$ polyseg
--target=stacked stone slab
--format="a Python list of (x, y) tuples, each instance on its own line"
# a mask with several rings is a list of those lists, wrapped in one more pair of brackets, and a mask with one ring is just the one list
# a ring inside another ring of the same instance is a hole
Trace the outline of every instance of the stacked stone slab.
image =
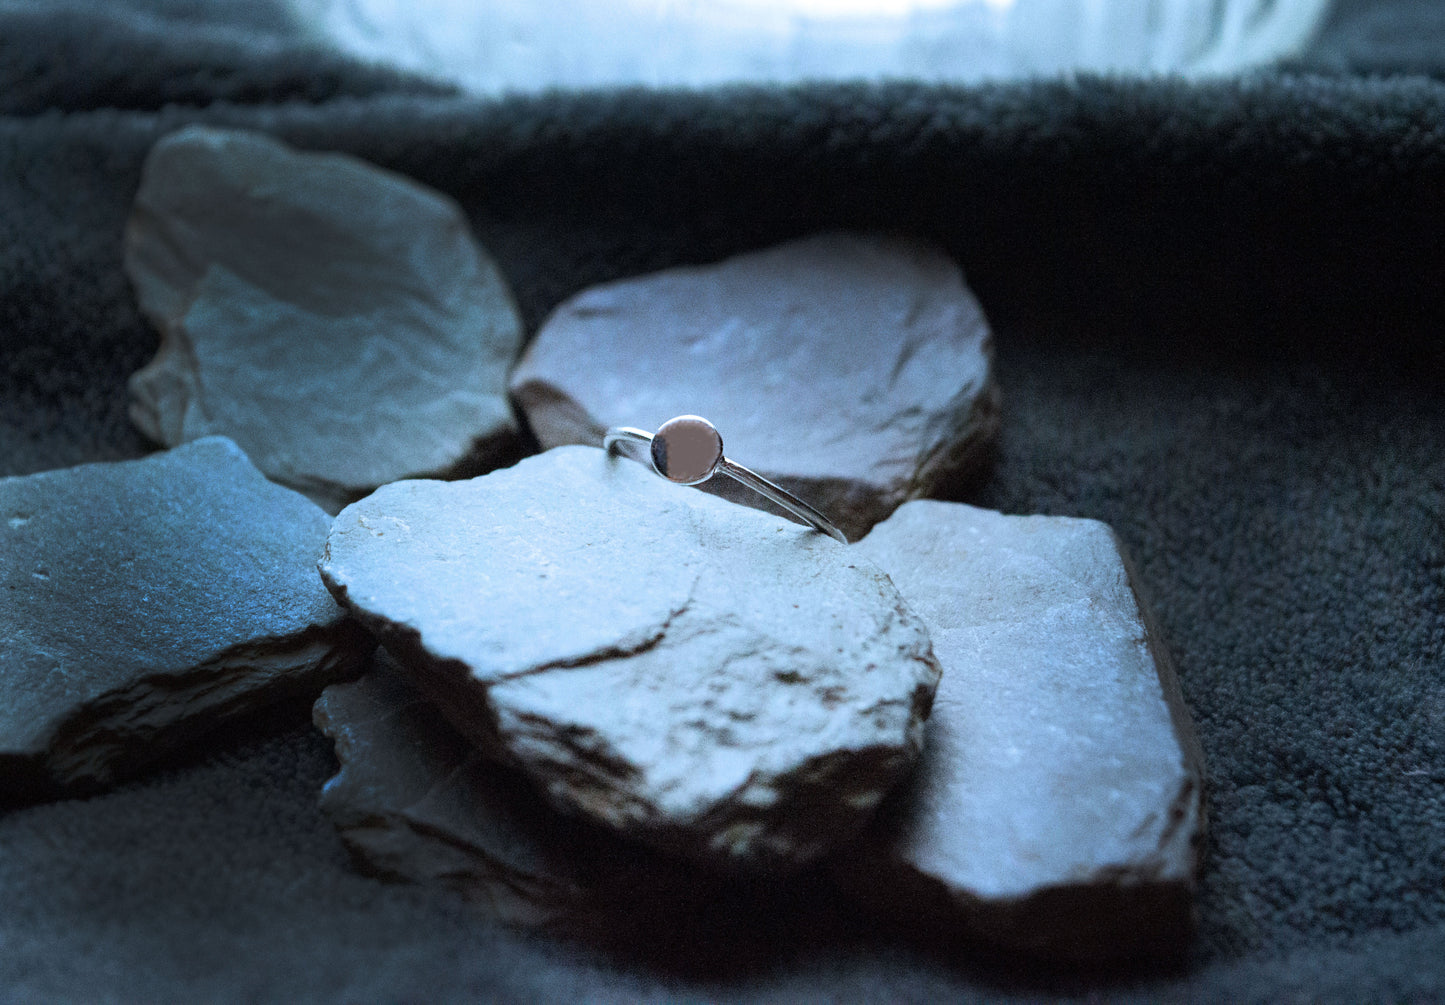
[(297, 152), (262, 134), (195, 126), (160, 139), (147, 158), (125, 242), (125, 264), (142, 310), (162, 333), (158, 355), (131, 378), (131, 417), (145, 434), (168, 447), (210, 434), (231, 436), (269, 477), (306, 493), (331, 512), (383, 483), (405, 477), (471, 475), (516, 458), (516, 425), (506, 397), (506, 377), (520, 346), (521, 322), (499, 270), (473, 239), (460, 207), (438, 192), (343, 154)]
[[(1095, 521), (1049, 517), (1013, 517), (957, 504), (920, 501), (907, 504), (844, 555), (884, 567), (928, 630), (943, 671), (918, 768), (888, 799), (860, 837), (830, 856), (830, 869), (843, 888), (931, 939), (985, 941), (1057, 960), (1179, 954), (1187, 944), (1203, 820), (1201, 756), (1167, 655), (1137, 596), (1121, 546), (1108, 527)], [(357, 685), (329, 690), (317, 719), (336, 741), (343, 768), (323, 802), (360, 858), (382, 873), (452, 882), (515, 922), (538, 923), (622, 910), (615, 900), (621, 886), (675, 881), (665, 859), (608, 858), (595, 831), (581, 832), (567, 814), (541, 805), (546, 797), (499, 770), (409, 685), (382, 672)], [(609, 700), (632, 700), (620, 688)]]
[(217, 726), (279, 700), (315, 694), (328, 683), (359, 672), (374, 641), (332, 601), (315, 574), (314, 563), (324, 545), (329, 518), (301, 495), (267, 481), (232, 442), (215, 436), (139, 461), (103, 463), (0, 480), (0, 628), (0, 795), (28, 798), (66, 789), (94, 789), (134, 773)]
[(789, 870), (816, 858), (862, 828), (878, 803), (916, 760), (938, 673), (925, 631), (883, 574), (822, 533), (658, 479), (642, 466), (591, 447), (564, 447), (468, 482), (398, 482), (343, 510), (332, 530), (320, 572), (336, 598), (374, 631), (457, 728), (495, 757), (522, 769), (554, 805), (645, 843), (722, 868)]
[[(999, 426), (989, 327), (954, 263), (935, 249), (902, 239), (835, 234), (593, 288), (555, 310), (509, 381), (546, 453), (470, 481), (405, 480), (417, 475), (460, 478), (515, 460), (518, 442), (505, 391), (522, 330), (504, 283), (451, 201), (410, 181), (339, 155), (298, 153), (260, 135), (192, 127), (155, 145), (127, 233), (126, 262), (142, 308), (163, 333), (158, 357), (131, 380), (133, 419), (158, 442), (191, 445), (151, 459), (0, 481), (8, 532), (4, 582), (22, 601), (0, 617), (0, 776), (13, 794), (107, 784), (216, 722), (359, 670), (377, 637), (388, 647), (362, 679), (329, 687), (314, 712), (342, 762), (322, 801), (357, 858), (379, 874), (453, 885), (509, 920), (534, 925), (606, 919), (629, 890), (660, 906), (704, 873), (785, 874), (826, 856), (841, 887), (911, 924), (1059, 959), (1177, 952), (1187, 939), (1203, 812), (1201, 759), (1173, 672), (1113, 532), (1094, 521), (999, 514), (918, 497), (955, 493), (980, 469)], [(719, 478), (698, 493), (595, 448), (608, 425), (657, 426), (689, 412), (715, 421), (731, 456), (818, 506), (859, 544), (846, 547), (766, 513), (761, 499)], [(217, 431), (235, 436), (267, 475), (342, 513), (329, 530), (315, 507), (264, 479)]]
[(320, 804), (361, 867), (381, 876), (450, 887), (494, 916), (515, 924), (594, 933), (630, 924), (666, 923), (646, 915), (695, 902), (716, 887), (689, 864), (660, 856), (593, 823), (558, 812), (524, 775), (487, 757), (408, 682), (409, 674), (381, 649), (370, 671), (359, 680), (329, 686), (315, 706), (315, 723), (334, 743), (341, 771), (325, 785)]
[[(530, 344), (511, 379), (512, 392), (542, 445), (597, 444), (607, 426), (630, 425), (651, 431), (675, 415), (702, 414), (720, 429), (730, 456), (817, 506), (854, 541), (908, 498), (956, 492), (984, 463), (998, 427), (998, 391), (992, 375), (992, 336), (983, 314), (953, 261), (937, 250), (909, 240), (842, 234), (824, 234), (703, 266), (679, 268), (590, 288), (557, 307)], [(761, 496), (716, 478), (708, 488), (741, 503), (768, 508)]]
[(1204, 823), (1202, 757), (1171, 661), (1142, 603), (1118, 538), (1102, 522), (1064, 517), (1009, 516), (960, 504), (909, 502), (851, 549), (884, 569), (928, 627), (943, 671), (919, 772), (875, 823), (866, 840), (836, 861), (838, 875), (875, 902), (918, 923), (1064, 959), (1178, 954), (1191, 933), (1193, 890)]

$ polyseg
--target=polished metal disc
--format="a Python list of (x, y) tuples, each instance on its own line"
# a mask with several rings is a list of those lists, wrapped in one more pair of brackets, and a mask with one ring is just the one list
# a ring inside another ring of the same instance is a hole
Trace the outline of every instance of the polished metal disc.
[(723, 442), (720, 433), (708, 420), (696, 415), (682, 415), (665, 422), (655, 434), (630, 426), (612, 426), (605, 431), (602, 444), (605, 451), (626, 451), (631, 444), (647, 445), (654, 470), (668, 480), (682, 485), (697, 485), (720, 473), (752, 489), (843, 545), (848, 543), (845, 535), (815, 508), (766, 478), (723, 455)]
[(694, 485), (706, 481), (714, 474), (723, 458), (723, 441), (716, 427), (706, 419), (695, 415), (682, 415), (669, 420), (662, 425), (653, 436), (650, 449), (654, 468), (662, 476), (672, 482), (685, 485)]

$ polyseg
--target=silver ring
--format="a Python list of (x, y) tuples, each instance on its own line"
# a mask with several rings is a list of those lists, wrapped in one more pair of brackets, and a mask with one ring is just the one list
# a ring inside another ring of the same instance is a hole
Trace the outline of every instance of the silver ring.
[(664, 422), (655, 435), (635, 427), (621, 426), (609, 428), (603, 438), (603, 448), (612, 454), (616, 445), (632, 442), (647, 444), (653, 469), (662, 477), (677, 484), (698, 485), (720, 472), (751, 488), (800, 518), (817, 530), (844, 544), (848, 543), (842, 532), (816, 509), (767, 479), (724, 456), (722, 437), (714, 425), (704, 418), (694, 415), (682, 415)]

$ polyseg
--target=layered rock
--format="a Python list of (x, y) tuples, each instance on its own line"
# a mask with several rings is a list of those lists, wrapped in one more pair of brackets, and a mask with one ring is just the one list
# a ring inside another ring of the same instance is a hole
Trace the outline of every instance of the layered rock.
[(214, 727), (281, 699), (301, 697), (358, 670), (374, 643), (332, 600), (315, 575), (314, 563), (324, 545), (330, 519), (306, 498), (267, 481), (230, 440), (209, 438), (143, 460), (89, 465), (0, 480), (0, 567), (5, 603), (0, 606), (0, 795), (29, 797), (66, 788), (93, 789), (139, 770)]
[[(907, 499), (952, 491), (981, 464), (998, 428), (998, 393), (991, 374), (991, 332), (955, 263), (933, 248), (902, 240), (828, 233), (705, 266), (680, 268), (588, 289), (557, 307), (530, 344), (512, 377), (512, 393), (544, 448), (569, 443), (597, 444), (609, 425), (630, 425), (652, 430), (675, 415), (702, 414), (721, 430), (731, 457), (814, 504), (854, 540)], [(713, 479), (708, 488), (747, 505), (768, 507), (761, 497), (724, 479)]]
[(811, 860), (856, 831), (916, 758), (938, 673), (925, 632), (884, 575), (832, 539), (763, 513), (665, 482), (640, 465), (587, 447), (565, 447), (469, 482), (398, 482), (345, 509), (333, 526), (320, 572), (335, 596), (380, 636), (425, 693), (486, 755), (520, 767), (555, 806), (647, 843), (722, 867), (787, 869)]
[(358, 681), (328, 687), (313, 710), (317, 727), (333, 740), (341, 770), (323, 789), (321, 804), (355, 857), (372, 871), (387, 876), (454, 886), (471, 898), (486, 902), (500, 917), (526, 924), (541, 924), (577, 912), (586, 894), (574, 831), (514, 774), (483, 758), (399, 673), (399, 668), (387, 661)]
[(849, 550), (883, 568), (927, 625), (943, 672), (918, 773), (872, 825), (863, 841), (834, 864), (843, 882), (919, 924), (941, 931), (963, 931), (1016, 948), (1070, 959), (1181, 952), (1191, 928), (1192, 893), (1204, 824), (1202, 758), (1169, 658), (1136, 593), (1119, 541), (1105, 524), (1077, 518), (1005, 515), (957, 503), (910, 501)]
[(269, 477), (305, 492), (332, 512), (378, 485), (404, 477), (471, 475), (515, 458), (516, 424), (506, 398), (506, 378), (520, 345), (521, 323), (503, 278), (470, 234), (466, 219), (453, 201), (413, 181), (341, 154), (297, 152), (262, 134), (194, 126), (160, 139), (148, 156), (125, 240), (125, 264), (142, 310), (163, 335), (158, 355), (131, 378), (131, 419), (152, 439), (171, 446), (213, 433), (232, 437)]
[(522, 925), (588, 928), (625, 921), (630, 901), (645, 893), (650, 904), (681, 897), (698, 882), (680, 869), (579, 820), (557, 813), (518, 772), (484, 757), (406, 679), (406, 673), (382, 649), (372, 670), (358, 680), (328, 687), (314, 709), (315, 724), (334, 741), (341, 771), (322, 790), (321, 805), (355, 858), (365, 869), (383, 876), (451, 887), (499, 919)]

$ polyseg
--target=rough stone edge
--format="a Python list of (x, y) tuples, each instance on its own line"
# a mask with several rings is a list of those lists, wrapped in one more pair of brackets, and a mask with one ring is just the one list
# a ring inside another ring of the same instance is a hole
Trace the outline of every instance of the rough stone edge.
[[(431, 653), (425, 646), (419, 630), (373, 614), (351, 602), (349, 586), (330, 574), (330, 540), (316, 563), (323, 582), (337, 604), (364, 625), (383, 649), (408, 671), (409, 679), (426, 700), (440, 708), (445, 719), (489, 760), (524, 771), (517, 758), (502, 744), (498, 713), (490, 701), (487, 686), (477, 683), (466, 663)], [(826, 858), (830, 847), (815, 848), (806, 859), (790, 863), (776, 856), (760, 860), (740, 858), (729, 863), (721, 856), (703, 856), (690, 832), (708, 826), (706, 814), (694, 827), (680, 829), (686, 839), (678, 839), (679, 828), (646, 828), (629, 830), (622, 834), (629, 841), (644, 844), (665, 855), (690, 859), (715, 872), (730, 872), (736, 875), (781, 875), (811, 866)], [(886, 796), (860, 814), (853, 833), (833, 842), (833, 849), (866, 830), (887, 800), (887, 793), (903, 785), (923, 754), (923, 740), (941, 672), (929, 639), (923, 657), (934, 671), (933, 686), (926, 689), (916, 735), (906, 737), (902, 768), (896, 772), (892, 786), (881, 786)], [(810, 792), (821, 788), (815, 778), (837, 771), (831, 763), (846, 756), (868, 765), (871, 773), (880, 774), (874, 749), (829, 752), (806, 761), (796, 770)], [(898, 614), (923, 624), (880, 569), (895, 594)], [(589, 657), (586, 662), (624, 658), (628, 653), (611, 650)], [(559, 813), (574, 814), (580, 810), (548, 800)], [(920, 704), (919, 688), (910, 696), (915, 708)], [(660, 635), (643, 643), (647, 649), (661, 641)]]
[[(334, 730), (323, 693), (313, 707), (313, 724), (335, 744), (340, 770), (326, 782), (318, 799), (359, 871), (383, 880), (446, 888), (483, 913), (509, 925), (605, 943), (641, 933), (647, 938), (669, 929), (675, 919), (707, 911), (713, 898), (737, 887), (737, 877), (707, 870), (624, 838), (599, 825), (557, 810), (537, 793), (541, 813), (553, 816), (560, 830), (566, 827), (561, 850), (573, 856), (579, 874), (553, 882), (542, 876), (534, 881), (486, 873), (487, 852), (410, 817), (405, 810), (347, 817), (338, 813), (337, 794), (348, 784), (344, 730)], [(397, 674), (416, 691), (418, 701), (428, 704), (459, 745), (472, 743), (422, 691), (413, 674), (381, 646), (375, 651), (372, 672)], [(433, 854), (449, 857), (451, 866), (446, 872), (420, 875), (404, 866), (407, 841), (427, 841)], [(520, 786), (531, 785), (522, 773), (473, 747), (468, 764), (491, 764)], [(555, 900), (554, 905), (539, 904), (535, 891)]]
[[(1175, 737), (1183, 755), (1183, 767), (1189, 778), (1171, 806), (1181, 814), (1176, 818), (1173, 840), (1177, 843), (1189, 835), (1188, 870), (1188, 888), (1192, 896), (1207, 835), (1208, 815), (1208, 786), (1204, 752), (1193, 723), (1172, 656), (1163, 641), (1163, 633), (1141, 586), (1142, 581), (1126, 546), (1113, 529), (1109, 528), (1135, 601), (1139, 618), (1145, 629), (1147, 644), (1155, 666)], [(1180, 826), (1192, 821), (1195, 827)], [(1191, 916), (1191, 928), (1195, 919)]]
[[(184, 416), (203, 409), (193, 374), (176, 369), (185, 365), (175, 358), (191, 353), (190, 343), (183, 331), (174, 331), (152, 319), (153, 324), (161, 330), (161, 343), (152, 359), (128, 378), (128, 417), (149, 441), (165, 449), (172, 449), (213, 435), (230, 438), (228, 434), (211, 432), (199, 437), (186, 438), (183, 419), (174, 444), (169, 444), (153, 409), (144, 406), (134, 388), (138, 382), (148, 382), (154, 386), (167, 386), (168, 392), (185, 400)], [(516, 405), (503, 395), (502, 400), (509, 414), (492, 433), (473, 437), (465, 450), (451, 464), (436, 470), (404, 474), (392, 481), (431, 479), (447, 481), (467, 479), (511, 466), (528, 455)], [(302, 494), (333, 518), (350, 503), (363, 499), (381, 486), (338, 484), (325, 479), (285, 478), (262, 472), (268, 480)]]
[[(524, 419), (540, 444), (600, 446), (606, 430), (582, 407), (554, 384), (537, 377), (531, 377), (520, 382), (509, 384), (509, 395), (515, 412)], [(540, 427), (533, 417), (533, 408), (543, 408), (550, 419)], [(519, 360), (527, 354), (525, 348)], [(556, 436), (556, 442), (552, 442), (550, 436)]]
[(904, 495), (889, 507), (889, 515), (905, 502), (919, 498), (956, 499), (991, 463), (1001, 427), (1002, 394), (996, 378), (990, 332), (982, 351), (985, 355), (985, 382), (967, 409), (961, 407), (948, 413), (949, 433), (940, 437), (940, 447), (923, 455), (919, 461), (915, 476)]
[[(189, 372), (197, 369), (193, 346), (181, 326), (152, 314), (136, 300), (140, 309), (160, 337), (155, 355), (127, 378), (127, 414), (131, 422), (147, 439), (163, 448), (171, 448), (196, 439), (186, 440), (185, 428), (192, 411), (200, 407), (194, 376)], [(170, 398), (184, 403), (184, 407), (171, 410), (179, 418), (168, 424), (162, 421), (162, 409), (151, 404), (151, 399), (158, 400)], [(143, 393), (141, 388), (150, 388), (149, 392)]]
[[(151, 323), (161, 331), (161, 343), (154, 357), (128, 378), (128, 417), (149, 441), (169, 450), (212, 436), (230, 437), (225, 433), (208, 432), (198, 437), (187, 438), (184, 429), (187, 419), (183, 418), (174, 443), (169, 445), (154, 410), (144, 406), (134, 387), (139, 381), (167, 387), (167, 392), (185, 399), (185, 408), (175, 410), (186, 417), (203, 408), (194, 374), (181, 369), (186, 365), (176, 358), (191, 353), (190, 341), (179, 324), (163, 326), (154, 318)], [(450, 464), (435, 470), (403, 474), (392, 481), (427, 479), (447, 481), (464, 480), (514, 465), (529, 453), (517, 407), (505, 394), (498, 396), (508, 413), (493, 432), (473, 437), (464, 451)], [(345, 485), (322, 479), (284, 478), (262, 471), (264, 478), (301, 494), (334, 518), (343, 508), (373, 493), (380, 485)], [(600, 432), (595, 442), (601, 444)]]
[[(348, 815), (345, 811), (353, 757), (346, 730), (336, 727), (329, 705), (327, 688), (312, 706), (312, 722), (334, 745), (340, 770), (324, 784), (318, 801), (323, 812), (332, 822), (358, 871), (389, 881), (441, 884), (500, 920), (524, 927), (547, 927), (561, 923), (571, 911), (583, 908), (585, 893), (574, 884), (538, 879), (533, 883), (487, 868), (492, 858), (486, 851), (412, 817), (405, 806), (389, 812), (366, 812)], [(439, 873), (423, 875), (406, 867), (408, 842), (428, 843), (432, 856), (446, 858), (447, 866)], [(383, 668), (383, 650), (378, 649), (369, 671), (374, 674), (396, 673), (400, 667)], [(483, 759), (475, 749), (461, 766), (464, 771)], [(468, 743), (459, 732), (453, 737), (458, 744)], [(541, 904), (547, 898), (556, 902), (550, 909)], [(427, 702), (419, 690), (416, 701)], [(439, 709), (435, 709), (436, 716), (446, 721)]]
[[(511, 413), (510, 419), (491, 434), (474, 437), (463, 454), (451, 464), (436, 470), (405, 474), (383, 484), (392, 484), (397, 481), (420, 480), (454, 481), (465, 480), (512, 466), (528, 455), (515, 409), (503, 398)], [(383, 486), (353, 486), (341, 485), (320, 479), (294, 479), (284, 480), (277, 478), (276, 482), (304, 495), (334, 518), (347, 506), (370, 495)]]
[[(1117, 533), (1105, 524), (1123, 566), (1180, 750), (1185, 779), (1170, 804), (1172, 823), (1161, 840), (1160, 849), (1188, 841), (1184, 876), (1161, 876), (1159, 870), (1107, 869), (1096, 873), (1088, 883), (1047, 886), (1025, 897), (992, 900), (950, 890), (944, 883), (911, 870), (887, 866), (858, 869), (858, 862), (879, 861), (878, 835), (867, 833), (830, 857), (831, 875), (843, 891), (883, 911), (912, 933), (949, 951), (982, 944), (1033, 959), (1068, 964), (1107, 963), (1148, 958), (1172, 962), (1185, 958), (1199, 923), (1194, 894), (1207, 823), (1204, 758), (1171, 656), (1140, 589), (1136, 569)], [(907, 787), (895, 792), (877, 814), (881, 821), (907, 804)], [(1130, 919), (1146, 912), (1161, 920), (1142, 931)]]
[[(345, 615), (332, 625), (312, 626), (292, 637), (252, 640), (228, 648), (179, 673), (152, 673), (83, 703), (74, 713), (53, 725), (41, 752), (0, 757), (0, 778), (5, 779), (3, 798), (25, 801), (97, 792), (158, 765), (170, 755), (190, 747), (212, 731), (280, 703), (318, 694), (327, 684), (360, 674), (376, 643), (356, 620)], [(298, 668), (265, 671), (265, 684), (254, 688), (244, 687), (247, 672), (295, 654), (304, 654), (304, 662)], [(155, 722), (156, 714), (178, 705), (186, 706), (186, 715), (168, 724)], [(233, 674), (231, 687), (217, 686), (218, 674)]]
[[(488, 760), (511, 764), (512, 760), (500, 742), (497, 717), (489, 702), (479, 697), (469, 669), (462, 661), (437, 657), (425, 648), (418, 629), (373, 614), (351, 601), (349, 586), (332, 575), (328, 567), (331, 560), (329, 539), (317, 564), (322, 581), (336, 603), (363, 626), (383, 649), (407, 670), (409, 680), (427, 700), (436, 705), (449, 723), (479, 749)], [(459, 709), (471, 709), (473, 714), (462, 716)]]

